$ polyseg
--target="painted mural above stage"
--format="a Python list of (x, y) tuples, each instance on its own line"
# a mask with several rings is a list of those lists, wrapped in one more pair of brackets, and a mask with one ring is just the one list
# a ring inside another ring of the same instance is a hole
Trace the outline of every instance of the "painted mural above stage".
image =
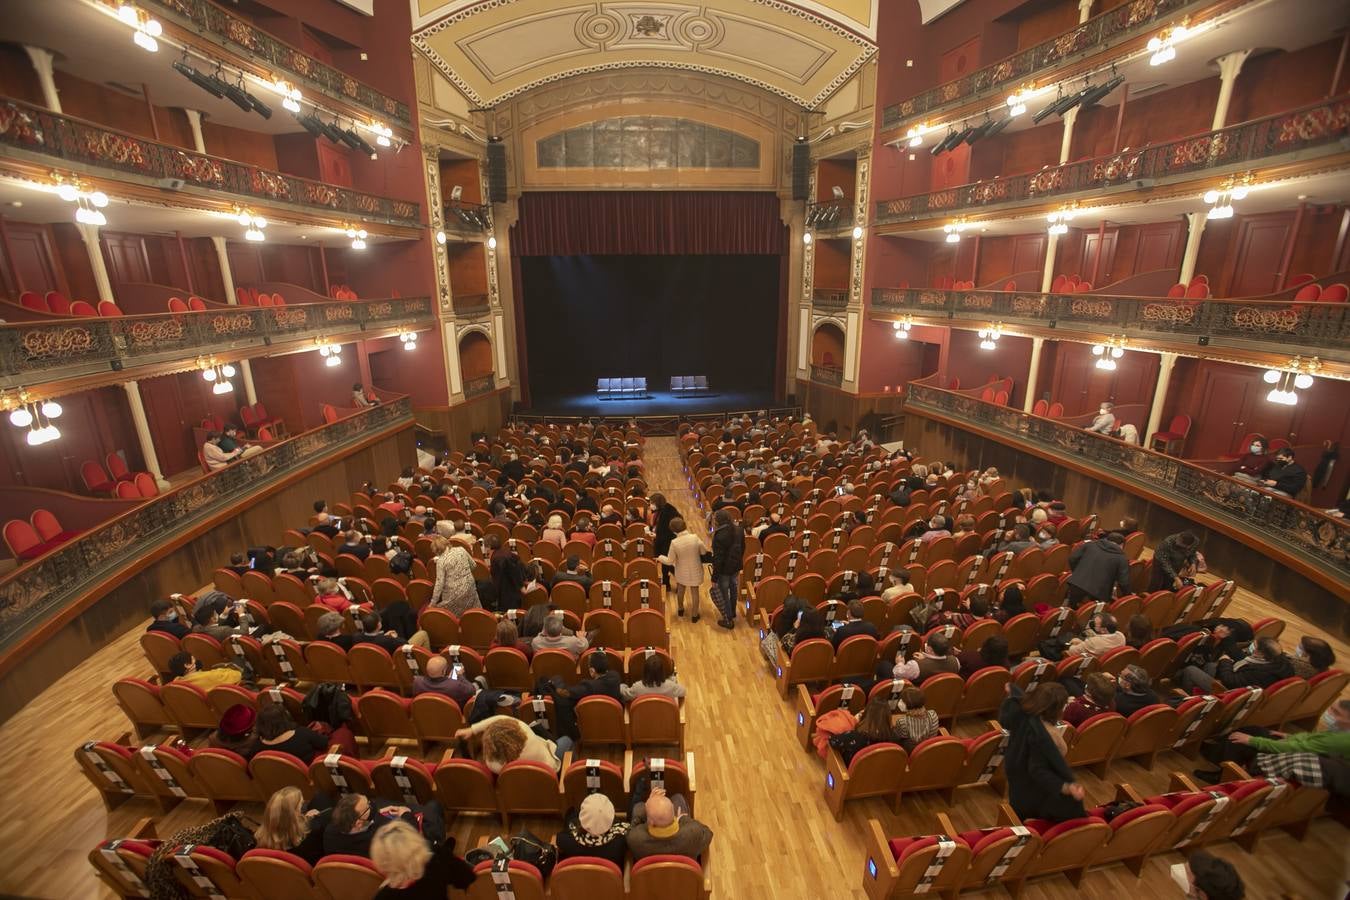
[(622, 168), (626, 169), (733, 168), (756, 169), (760, 163), (760, 144), (757, 140), (698, 121), (658, 116), (628, 116), (591, 122), (538, 139), (535, 143), (537, 165), (541, 168)]
[(811, 108), (824, 101), (877, 51), (874, 40), (878, 0), (837, 0), (791, 3), (786, 0), (704, 0), (700, 2), (613, 2), (569, 3), (556, 0), (482, 0), (453, 3), (413, 0), (416, 31), (412, 40), (446, 78), (475, 103), (490, 107), (533, 87), (581, 73), (637, 67), (674, 68), (726, 76), (754, 84)]

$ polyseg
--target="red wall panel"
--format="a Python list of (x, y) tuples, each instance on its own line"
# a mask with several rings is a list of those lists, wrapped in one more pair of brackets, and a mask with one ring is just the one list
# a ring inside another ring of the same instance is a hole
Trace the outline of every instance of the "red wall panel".
[(1293, 214), (1285, 212), (1240, 217), (1237, 222), (1229, 254), (1232, 266), (1225, 274), (1221, 296), (1236, 297), (1271, 293), (1281, 285), (1280, 267), (1293, 223)]

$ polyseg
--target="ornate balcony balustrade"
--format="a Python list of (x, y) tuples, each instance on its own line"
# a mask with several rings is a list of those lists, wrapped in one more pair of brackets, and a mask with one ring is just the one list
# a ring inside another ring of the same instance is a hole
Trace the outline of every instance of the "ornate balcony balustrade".
[(0, 325), (0, 387), (12, 388), (178, 360), (187, 365), (195, 357), (343, 334), (433, 322), (436, 310), (430, 297), (304, 304), (279, 307), (238, 306), (225, 309), (119, 317), (20, 322)]
[(985, 96), (1008, 95), (1023, 84), (1066, 64), (1109, 49), (1132, 38), (1141, 36), (1190, 12), (1212, 5), (1212, 0), (1140, 0), (1119, 5), (1070, 30), (955, 80), (943, 83), (906, 100), (883, 108), (882, 127), (888, 130)]
[(1203, 467), (1111, 438), (1086, 432), (1079, 427), (986, 402), (970, 396), (914, 382), (910, 383), (906, 405), (918, 412), (930, 411), (969, 423), (983, 430), (1006, 436), (1048, 456), (1064, 456), (1101, 470), (1104, 476), (1125, 480), (1146, 491), (1167, 494), (1189, 507), (1227, 521), (1248, 534), (1260, 534), (1262, 541), (1280, 545), (1342, 584), (1350, 582), (1350, 523), (1284, 497), (1272, 494)]
[(295, 48), (244, 19), (207, 0), (143, 0), (143, 5), (188, 30), (203, 35), (226, 48), (293, 77), (297, 86), (314, 88), (327, 95), (362, 107), (374, 113), (377, 119), (410, 127), (411, 117), (408, 105)]
[(154, 181), (166, 179), (179, 180), (189, 187), (209, 190), (258, 201), (415, 227), (420, 224), (418, 203), (359, 192), (219, 158), (152, 141), (12, 99), (0, 99), (0, 145), (36, 155), (47, 165), (58, 160), (119, 174), (127, 174)]
[(1105, 193), (1133, 191), (1141, 184), (1152, 185), (1166, 180), (1181, 181), (1187, 176), (1222, 170), (1296, 154), (1313, 156), (1345, 151), (1345, 139), (1350, 132), (1350, 95), (1341, 95), (1318, 103), (1214, 131), (1146, 147), (1044, 169), (1040, 171), (957, 186), (939, 191), (877, 202), (875, 223), (882, 225), (1020, 203), (1029, 203), (1086, 192), (1099, 196)]
[(270, 446), (263, 451), (148, 500), (133, 509), (77, 537), (0, 579), (0, 651), (12, 646), (28, 629), (58, 614), (85, 591), (154, 550), (156, 545), (220, 514), (243, 497), (257, 495), (288, 476), (331, 457), (349, 445), (366, 440), (379, 431), (413, 421), (410, 399), (404, 397), (364, 410)]
[(837, 387), (841, 386), (843, 382), (843, 373), (842, 369), (830, 366), (823, 366), (812, 364), (810, 368), (811, 380), (816, 383)]
[(1255, 347), (1321, 356), (1325, 359), (1350, 361), (1350, 304), (1257, 300), (1190, 300), (1086, 294), (1062, 295), (981, 290), (959, 291), (928, 289), (873, 289), (872, 311), (984, 322), (994, 320), (1068, 330), (1129, 335), (1200, 344), (1251, 345)]
[(490, 393), (496, 389), (495, 377), (492, 373), (466, 380), (464, 384), (464, 395), (466, 399), (477, 397)]
[(812, 292), (812, 302), (814, 306), (827, 309), (843, 309), (848, 305), (849, 295), (848, 290), (839, 290), (820, 288), (814, 288)]

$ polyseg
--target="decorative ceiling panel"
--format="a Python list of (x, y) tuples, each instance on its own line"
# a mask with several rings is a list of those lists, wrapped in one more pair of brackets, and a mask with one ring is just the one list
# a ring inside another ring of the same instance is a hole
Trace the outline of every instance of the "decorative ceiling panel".
[(655, 67), (683, 69), (723, 75), (763, 87), (809, 108), (823, 101), (876, 51), (870, 37), (875, 32), (876, 0), (832, 0), (792, 3), (782, 0), (627, 0), (576, 2), (552, 0), (411, 0), (418, 22), (431, 22), (413, 35), (414, 42), (440, 70), (475, 103), (489, 107), (535, 86), (586, 72), (635, 67)]

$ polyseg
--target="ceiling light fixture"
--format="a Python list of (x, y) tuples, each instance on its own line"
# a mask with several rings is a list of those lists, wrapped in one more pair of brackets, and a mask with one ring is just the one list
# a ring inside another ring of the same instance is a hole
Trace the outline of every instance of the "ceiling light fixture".
[(197, 364), (202, 373), (203, 379), (212, 385), (212, 393), (218, 395), (234, 392), (234, 387), (230, 380), (236, 373), (235, 367), (229, 363), (219, 364), (213, 356), (209, 358), (198, 358)]
[(893, 322), (894, 334), (896, 340), (908, 340), (913, 321), (911, 316), (905, 316), (900, 319)]
[(261, 242), (265, 240), (264, 230), (269, 225), (265, 218), (245, 208), (238, 208), (236, 212), (237, 222), (246, 228), (245, 235), (246, 240), (254, 242)]
[(330, 343), (323, 339), (317, 340), (319, 354), (325, 359), (325, 366), (330, 367), (336, 367), (341, 365), (340, 355), (342, 350), (342, 344)]
[(410, 332), (404, 332), (399, 335), (400, 341), (405, 351), (412, 351), (416, 349), (416, 333)]
[(357, 250), (362, 250), (366, 249), (366, 243), (365, 239), (368, 235), (367, 231), (356, 224), (347, 224), (345, 232), (346, 236), (352, 240), (351, 248)]
[(0, 398), (0, 410), (8, 411), (11, 424), (16, 428), (27, 429), (26, 442), (31, 446), (38, 446), (60, 438), (62, 434), (53, 421), (61, 416), (63, 412), (61, 405), (54, 400), (39, 401), (21, 387), (16, 393)]
[(1195, 32), (1189, 29), (1184, 21), (1177, 25), (1165, 28), (1148, 41), (1147, 48), (1153, 54), (1150, 58), (1150, 66), (1156, 66), (1162, 65), (1176, 58), (1175, 43), (1193, 35)]
[(159, 49), (157, 38), (163, 34), (162, 25), (147, 12), (130, 3), (123, 2), (118, 7), (117, 16), (123, 23), (135, 29), (132, 36), (135, 44), (148, 52), (155, 52)]
[(1002, 333), (1002, 322), (997, 322), (985, 329), (981, 329), (978, 333), (980, 340), (979, 348), (983, 350), (990, 351), (997, 349), (997, 343), (1001, 337)]
[(1264, 373), (1263, 380), (1273, 386), (1266, 399), (1270, 402), (1290, 406), (1298, 405), (1298, 391), (1308, 389), (1315, 383), (1314, 374), (1320, 371), (1321, 365), (1319, 357), (1314, 357), (1306, 361), (1296, 356), (1283, 370), (1271, 369)]
[(1202, 199), (1211, 206), (1206, 215), (1207, 220), (1227, 219), (1233, 217), (1234, 213), (1233, 201), (1239, 201), (1246, 198), (1252, 186), (1253, 175), (1249, 172), (1242, 176), (1228, 177), (1218, 188), (1207, 191)]
[(1117, 360), (1123, 357), (1127, 339), (1123, 336), (1111, 335), (1106, 342), (1097, 344), (1092, 347), (1092, 354), (1097, 357), (1095, 366), (1098, 370), (1113, 371), (1117, 368)]
[(281, 96), (283, 108), (293, 113), (300, 113), (300, 102), (303, 98), (301, 92), (286, 80), (278, 78), (273, 82), (273, 87), (277, 94)]
[(958, 243), (961, 239), (961, 233), (965, 231), (970, 226), (964, 218), (960, 218), (955, 221), (944, 226), (943, 230), (946, 234), (945, 241), (948, 243)]
[(55, 192), (60, 199), (76, 204), (75, 219), (77, 223), (98, 226), (105, 226), (108, 222), (101, 210), (109, 205), (109, 197), (100, 190), (92, 190), (90, 185), (74, 176), (64, 176), (54, 171), (51, 176), (56, 183)]
[(1048, 226), (1047, 230), (1050, 235), (1062, 235), (1067, 233), (1069, 227), (1067, 223), (1075, 217), (1077, 210), (1075, 206), (1071, 206), (1052, 212), (1047, 215)]
[(489, 250), (496, 250), (497, 246), (497, 240), (494, 236), (490, 236), (487, 243)]

